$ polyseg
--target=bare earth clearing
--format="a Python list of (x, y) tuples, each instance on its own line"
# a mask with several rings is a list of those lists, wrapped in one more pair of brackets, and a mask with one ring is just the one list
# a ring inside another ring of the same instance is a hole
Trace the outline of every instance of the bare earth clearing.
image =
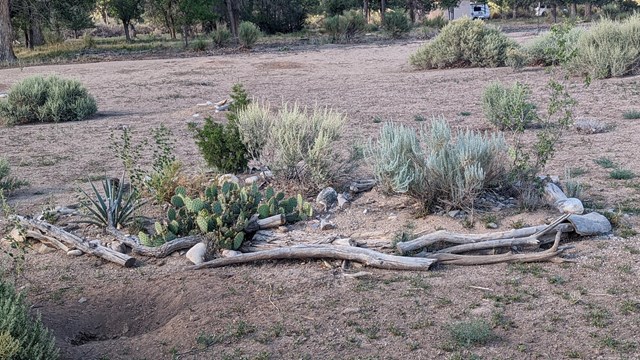
[[(576, 242), (567, 255), (576, 263), (461, 267), (441, 267), (425, 273), (368, 270), (372, 275), (359, 279), (345, 278), (336, 263), (283, 261), (192, 272), (184, 271), (186, 259), (174, 256), (126, 270), (90, 256), (68, 258), (60, 252), (46, 254), (28, 253), (17, 283), (54, 332), (65, 359), (217, 359), (221, 358), (278, 359), (378, 358), (383, 359), (496, 358), (637, 358), (640, 350), (640, 245), (637, 237), (626, 239), (608, 236)], [(408, 57), (420, 44), (414, 42), (357, 46), (328, 46), (302, 52), (259, 53), (182, 59), (147, 60), (36, 67), (0, 70), (0, 93), (26, 76), (55, 74), (80, 80), (98, 100), (99, 114), (89, 121), (1, 128), (0, 153), (10, 161), (14, 175), (32, 184), (12, 194), (11, 202), (21, 214), (37, 213), (46, 205), (68, 205), (76, 202), (75, 188), (100, 175), (120, 175), (121, 165), (108, 148), (110, 133), (127, 124), (140, 140), (152, 128), (164, 122), (179, 139), (177, 153), (187, 170), (197, 174), (204, 164), (185, 125), (191, 121), (200, 122), (211, 110), (194, 106), (198, 103), (225, 98), (233, 82), (242, 82), (250, 94), (278, 106), (284, 101), (326, 105), (349, 115), (344, 144), (373, 138), (382, 124), (371, 121), (375, 116), (416, 126), (413, 115), (445, 116), (453, 126), (489, 130), (481, 111), (481, 93), (491, 80), (512, 83), (517, 80), (530, 85), (541, 110), (545, 108), (546, 84), (551, 76), (541, 67), (518, 72), (508, 69), (469, 69), (415, 72), (407, 64)], [(640, 196), (636, 180), (611, 180), (607, 171), (592, 161), (603, 156), (640, 175), (640, 120), (624, 120), (623, 111), (640, 107), (640, 76), (594, 82), (586, 89), (578, 78), (569, 80), (569, 90), (578, 103), (576, 118), (595, 118), (613, 126), (609, 133), (590, 135), (569, 131), (547, 171), (562, 176), (566, 167), (586, 169), (579, 179), (589, 186), (583, 199), (610, 209), (621, 203), (634, 207)], [(443, 228), (452, 231), (487, 232), (479, 219), (474, 230), (464, 230), (460, 222), (443, 215), (414, 219), (412, 201), (405, 197), (385, 197), (374, 191), (358, 198), (350, 207), (331, 216), (338, 226), (333, 232), (351, 237), (390, 239), (409, 222), (418, 233)], [(479, 318), (492, 323), (498, 336), (485, 345), (456, 348), (447, 329), (453, 323)], [(497, 213), (501, 231), (519, 219), (534, 226), (557, 214), (550, 210), (533, 213)], [(2, 268), (11, 267), (11, 262), (2, 256)], [(627, 219), (635, 226), (635, 214)]]

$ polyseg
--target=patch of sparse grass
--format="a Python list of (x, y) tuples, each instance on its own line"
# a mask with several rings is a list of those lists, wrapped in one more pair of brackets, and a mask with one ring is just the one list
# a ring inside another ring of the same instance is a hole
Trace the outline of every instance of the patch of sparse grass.
[(393, 325), (390, 325), (387, 330), (389, 331), (389, 333), (395, 336), (400, 337), (404, 337), (406, 336), (406, 332), (400, 328)]
[(431, 289), (431, 285), (426, 282), (425, 281), (420, 275), (416, 275), (413, 277), (409, 278), (409, 283), (412, 287), (426, 291), (430, 290)]
[(585, 174), (589, 172), (584, 168), (580, 167), (574, 167), (569, 169), (569, 174), (573, 177), (577, 177)]
[(451, 338), (458, 347), (467, 347), (477, 345), (483, 345), (496, 338), (491, 326), (487, 321), (480, 319), (473, 319), (475, 320), (464, 321), (455, 323), (448, 326), (447, 329)]
[(510, 272), (517, 271), (525, 275), (533, 275), (534, 277), (541, 278), (546, 271), (541, 265), (537, 264), (517, 263), (509, 265)]
[(636, 247), (629, 245), (625, 245), (624, 248), (624, 250), (628, 251), (629, 253), (633, 255), (637, 255), (640, 254), (640, 249), (639, 249)]
[(473, 113), (467, 111), (463, 111), (458, 114), (461, 116), (469, 116)]
[(378, 339), (380, 337), (379, 332), (380, 330), (378, 326), (374, 325), (367, 327), (362, 327), (358, 326), (354, 329), (357, 333), (365, 335), (368, 338), (374, 340), (374, 339)]
[(633, 109), (635, 110), (629, 110), (624, 112), (623, 114), (623, 118), (631, 120), (632, 119), (640, 119), (640, 110), (639, 110)]
[(611, 315), (606, 309), (596, 307), (592, 307), (590, 311), (586, 315), (588, 320), (591, 325), (599, 328), (603, 328), (607, 327), (610, 321)]
[(373, 116), (372, 122), (375, 123), (381, 123), (383, 120), (384, 119), (380, 116), (375, 116), (374, 118)]
[(633, 178), (636, 176), (631, 170), (623, 169), (616, 169), (612, 171), (611, 170), (610, 174), (610, 178), (618, 180), (628, 180)]
[(491, 324), (493, 328), (499, 327), (505, 330), (506, 330), (510, 329), (514, 327), (514, 322), (505, 315), (503, 311), (495, 311), (492, 313), (491, 320)]
[(610, 336), (607, 336), (600, 341), (600, 345), (603, 347), (607, 347), (618, 351), (624, 353), (629, 353), (634, 351), (637, 347), (637, 343), (630, 341), (624, 341), (618, 340)]
[(527, 226), (526, 222), (522, 219), (518, 219), (511, 222), (510, 225), (512, 229), (519, 229), (523, 228)]
[(628, 226), (622, 226), (624, 227), (620, 227), (617, 231), (617, 235), (621, 237), (626, 239), (634, 236), (638, 234), (637, 231), (632, 228)]
[(559, 275), (553, 275), (548, 278), (548, 282), (551, 284), (556, 285), (561, 285), (567, 282), (566, 281), (563, 277), (562, 277)]
[(571, 350), (569, 351), (568, 351), (564, 354), (568, 357), (566, 358), (575, 359), (582, 359), (582, 355), (576, 350)]
[(633, 274), (633, 269), (631, 265), (627, 264), (624, 264), (617, 267), (617, 269), (621, 272), (627, 274)]
[(414, 116), (414, 120), (417, 122), (423, 122), (427, 119), (423, 116), (424, 115), (418, 114)]
[(223, 341), (223, 337), (215, 334), (206, 334), (203, 330), (196, 338), (196, 342), (198, 346), (202, 349), (204, 349), (219, 343)]
[(252, 325), (248, 323), (243, 320), (241, 320), (235, 324), (228, 329), (229, 335), (237, 339), (240, 339), (251, 333), (255, 332), (255, 327)]
[(616, 165), (613, 161), (608, 158), (604, 157), (600, 157), (602, 158), (595, 159), (594, 162), (598, 165), (604, 168), (608, 169), (612, 169), (616, 167)]
[(621, 314), (626, 315), (633, 313), (635, 313), (640, 312), (640, 302), (638, 302), (631, 300), (624, 300), (620, 306), (620, 310)]

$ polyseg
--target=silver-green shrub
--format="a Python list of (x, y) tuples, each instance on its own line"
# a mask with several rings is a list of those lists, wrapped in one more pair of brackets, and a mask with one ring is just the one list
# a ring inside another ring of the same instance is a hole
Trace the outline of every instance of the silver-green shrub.
[(607, 19), (601, 20), (588, 31), (584, 32), (577, 41), (577, 48), (576, 55), (570, 63), (570, 67), (575, 73), (587, 74), (592, 78), (598, 79), (624, 76), (634, 73), (640, 66), (640, 14), (636, 14), (623, 21), (619, 22)]
[(559, 65), (573, 57), (576, 51), (577, 43), (584, 30), (580, 28), (572, 27), (568, 25), (557, 25), (549, 32), (537, 37), (523, 47), (524, 52), (527, 54), (527, 61), (529, 65), (539, 65), (546, 66)]
[(14, 177), (10, 176), (11, 171), (10, 166), (8, 162), (5, 158), (0, 158), (0, 193), (9, 192), (23, 186), (29, 184), (25, 181), (19, 180)]
[(485, 90), (483, 94), (483, 107), (484, 113), (489, 122), (501, 130), (509, 130), (514, 131), (519, 130), (523, 130), (537, 119), (536, 106), (530, 102), (529, 97), (531, 92), (527, 86), (517, 82), (511, 87), (506, 87), (498, 82), (492, 82)]
[(270, 111), (270, 107), (268, 103), (260, 103), (256, 101), (252, 101), (243, 109), (237, 112), (236, 123), (239, 129), (244, 145), (252, 159), (259, 160), (262, 152), (266, 145), (273, 121), (273, 116)]
[(410, 58), (410, 63), (420, 69), (463, 67), (497, 67), (504, 66), (507, 58), (507, 51), (518, 46), (516, 42), (508, 38), (497, 28), (486, 24), (480, 20), (472, 20), (468, 18), (462, 18), (448, 23), (440, 32), (436, 38), (419, 48)]
[(261, 35), (261, 31), (253, 22), (244, 21), (239, 24), (238, 30), (238, 39), (241, 45), (246, 48), (251, 48), (257, 41)]
[(8, 126), (38, 122), (53, 122), (76, 121), (81, 120), (97, 112), (97, 106), (95, 100), (82, 85), (81, 83), (75, 80), (62, 79), (54, 76), (48, 77), (36, 76), (27, 78), (11, 87), (8, 98), (0, 103), (0, 123)]
[(223, 22), (216, 22), (216, 29), (212, 33), (213, 42), (219, 47), (223, 47), (227, 45), (230, 41), (232, 35), (228, 28), (227, 24)]
[(367, 24), (365, 19), (361, 12), (353, 10), (349, 11), (345, 11), (342, 15), (337, 15), (326, 18), (323, 23), (324, 32), (328, 34), (331, 38), (331, 40), (335, 42), (343, 40), (348, 42), (357, 34), (365, 30)]
[(268, 137), (267, 151), (263, 151), (263, 159), (275, 173), (289, 179), (294, 179), (320, 188), (333, 183), (341, 174), (340, 169), (346, 166), (345, 159), (340, 159), (340, 155), (335, 148), (335, 143), (340, 139), (342, 128), (346, 121), (345, 116), (330, 109), (316, 106), (310, 110), (300, 107), (296, 104), (291, 105), (285, 104), (274, 117)]
[(448, 208), (471, 208), (477, 196), (489, 188), (497, 186), (506, 175), (506, 159), (507, 147), (502, 134), (487, 135), (468, 130), (459, 132), (454, 137), (449, 126), (444, 119), (434, 119), (429, 130), (422, 130), (422, 145), (414, 130), (403, 125), (388, 124), (384, 125), (376, 142), (371, 142), (367, 149), (367, 154), (372, 164), (376, 178), (387, 192), (405, 193), (423, 202), (426, 209), (436, 205)]
[(390, 36), (394, 38), (399, 38), (408, 33), (411, 29), (411, 24), (409, 19), (404, 11), (400, 10), (395, 10), (386, 13), (384, 19), (383, 26), (386, 33)]

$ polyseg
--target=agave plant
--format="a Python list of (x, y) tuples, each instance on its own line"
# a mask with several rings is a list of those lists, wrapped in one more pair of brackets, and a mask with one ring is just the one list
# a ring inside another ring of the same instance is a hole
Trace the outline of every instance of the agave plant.
[(102, 227), (113, 227), (115, 228), (129, 225), (134, 218), (133, 212), (144, 204), (138, 201), (138, 194), (134, 191), (125, 193), (124, 188), (124, 174), (118, 183), (118, 179), (106, 179), (102, 181), (104, 196), (98, 191), (91, 181), (91, 186), (95, 197), (95, 201), (85, 190), (79, 189), (84, 196), (84, 200), (80, 203), (88, 212), (85, 216), (86, 219), (78, 222), (91, 224)]

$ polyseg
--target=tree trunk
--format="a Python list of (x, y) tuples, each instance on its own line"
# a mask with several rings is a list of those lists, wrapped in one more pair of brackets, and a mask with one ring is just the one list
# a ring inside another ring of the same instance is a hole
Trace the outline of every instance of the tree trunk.
[(23, 27), (22, 30), (23, 30), (24, 38), (24, 43), (26, 48), (29, 48), (29, 45), (30, 41), (28, 29), (25, 27)]
[(12, 46), (13, 34), (11, 25), (10, 21), (9, 6), (9, 0), (0, 0), (0, 63), (12, 63), (17, 60), (13, 51)]
[(186, 25), (183, 25), (182, 28), (182, 35), (184, 43), (185, 48), (188, 47), (188, 30)]
[(408, 8), (410, 17), (411, 23), (414, 24), (416, 19), (415, 6), (415, 0), (409, 0), (407, 3)]
[(515, 19), (517, 18), (517, 4), (515, 4), (513, 5), (512, 14), (512, 18)]
[(385, 14), (386, 8), (386, 2), (385, 0), (381, 0), (380, 3), (380, 12), (381, 22), (384, 27)]
[(592, 4), (591, 2), (587, 2), (586, 4), (585, 2), (585, 14), (584, 16), (586, 21), (591, 21), (592, 13)]
[(236, 16), (236, 12), (234, 7), (233, 0), (226, 0), (227, 7), (229, 20), (229, 25), (233, 36), (236, 40), (238, 37), (238, 25)]
[(363, 14), (367, 23), (369, 23), (369, 0), (364, 0), (363, 3)]
[(135, 27), (133, 23), (129, 23), (131, 24), (129, 26), (131, 30), (131, 34), (132, 38), (137, 38), (137, 33)]
[(31, 42), (32, 42), (34, 46), (40, 46), (45, 44), (45, 40), (44, 37), (41, 24), (37, 23), (33, 23), (32, 28), (32, 37)]
[(574, 17), (575, 19), (577, 15), (577, 4), (576, 2), (572, 2), (570, 5), (570, 16), (573, 20)]
[(126, 41), (127, 42), (131, 42), (131, 40), (129, 32), (129, 28), (130, 22), (128, 21), (124, 21), (123, 19), (123, 24)]
[(557, 4), (553, 3), (551, 11), (554, 24), (555, 23), (557, 23)]

